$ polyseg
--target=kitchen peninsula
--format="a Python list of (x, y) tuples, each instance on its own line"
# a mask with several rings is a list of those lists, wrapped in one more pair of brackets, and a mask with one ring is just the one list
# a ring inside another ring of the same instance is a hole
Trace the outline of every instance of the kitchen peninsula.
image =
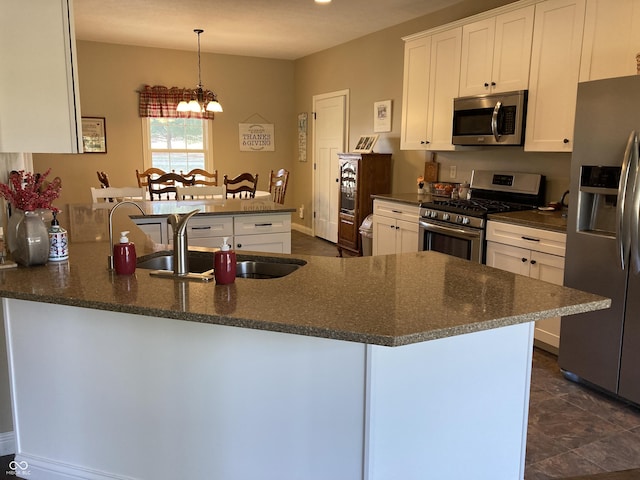
[[(473, 471), (473, 479), (523, 479), (533, 321), (543, 318), (608, 308), (609, 300), (432, 252), (370, 257), (337, 258), (295, 255), (308, 263), (286, 277), (264, 280), (238, 278), (232, 286), (154, 277), (140, 268), (133, 277), (117, 276), (107, 270), (105, 242), (72, 242), (69, 262), (0, 272), (0, 295), (3, 299), (17, 440), (17, 460), (29, 463), (29, 479), (164, 479), (187, 478), (282, 480), (373, 479), (465, 478)], [(139, 255), (158, 255), (141, 242)], [(286, 261), (288, 255), (269, 255)]]

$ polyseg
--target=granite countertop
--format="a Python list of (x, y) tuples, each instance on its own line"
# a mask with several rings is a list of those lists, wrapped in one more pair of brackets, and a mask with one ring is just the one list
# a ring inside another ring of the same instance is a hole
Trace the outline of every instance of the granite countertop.
[(416, 193), (405, 193), (383, 194), (377, 194), (371, 195), (372, 198), (376, 199), (386, 200), (409, 204), (409, 205), (420, 206), (421, 202), (430, 201), (432, 197), (432, 194), (420, 194)]
[[(285, 277), (265, 280), (239, 278), (230, 285), (149, 276), (149, 270), (138, 269), (133, 276), (119, 276), (107, 269), (108, 242), (79, 242), (70, 244), (70, 260), (59, 263), (51, 262), (46, 265), (0, 270), (0, 296), (4, 297), (181, 320), (234, 326), (387, 346), (399, 346), (556, 316), (608, 308), (611, 300), (591, 294), (554, 285), (434, 252), (420, 252), (386, 256), (341, 258), (294, 255), (308, 263)], [(152, 254), (157, 245), (136, 244), (139, 255)], [(288, 255), (261, 254), (287, 260)]]
[(488, 217), (489, 220), (526, 226), (559, 232), (566, 233), (567, 227), (566, 209), (555, 211), (543, 211), (537, 210), (528, 210), (516, 212), (511, 212), (491, 214)]

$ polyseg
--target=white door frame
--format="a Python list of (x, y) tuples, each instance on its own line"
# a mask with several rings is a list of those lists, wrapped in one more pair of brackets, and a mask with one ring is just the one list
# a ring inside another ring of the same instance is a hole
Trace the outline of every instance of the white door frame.
[[(312, 96), (312, 112), (316, 112), (316, 102), (330, 98), (339, 96), (343, 96), (345, 100), (344, 118), (343, 119), (344, 133), (342, 151), (347, 152), (349, 144), (349, 120), (350, 116), (349, 105), (349, 89), (340, 90)], [(316, 212), (316, 191), (317, 187), (316, 170), (316, 127), (315, 116), (312, 125), (312, 162), (313, 166), (312, 171), (312, 212)], [(312, 235), (315, 236), (316, 225), (315, 216), (312, 219)]]

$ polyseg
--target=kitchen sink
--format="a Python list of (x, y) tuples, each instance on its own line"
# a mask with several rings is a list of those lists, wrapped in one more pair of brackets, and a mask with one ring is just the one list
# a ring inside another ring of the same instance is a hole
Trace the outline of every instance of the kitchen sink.
[[(272, 257), (238, 254), (237, 261), (236, 277), (240, 278), (263, 279), (279, 278), (288, 275), (307, 263), (303, 260), (292, 258)], [(212, 273), (214, 252), (193, 251), (189, 250), (188, 255), (189, 272), (196, 274)], [(173, 252), (140, 259), (137, 264), (137, 268), (141, 269), (173, 271)]]

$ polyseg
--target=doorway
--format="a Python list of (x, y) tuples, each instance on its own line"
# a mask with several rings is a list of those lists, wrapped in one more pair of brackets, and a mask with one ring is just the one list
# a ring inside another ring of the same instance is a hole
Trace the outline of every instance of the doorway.
[(339, 167), (337, 154), (348, 150), (347, 141), (348, 141), (349, 93), (348, 89), (314, 96), (313, 101), (314, 120), (313, 125), (313, 146), (314, 178), (313, 213), (314, 211), (313, 228), (314, 235), (337, 244), (338, 238)]

